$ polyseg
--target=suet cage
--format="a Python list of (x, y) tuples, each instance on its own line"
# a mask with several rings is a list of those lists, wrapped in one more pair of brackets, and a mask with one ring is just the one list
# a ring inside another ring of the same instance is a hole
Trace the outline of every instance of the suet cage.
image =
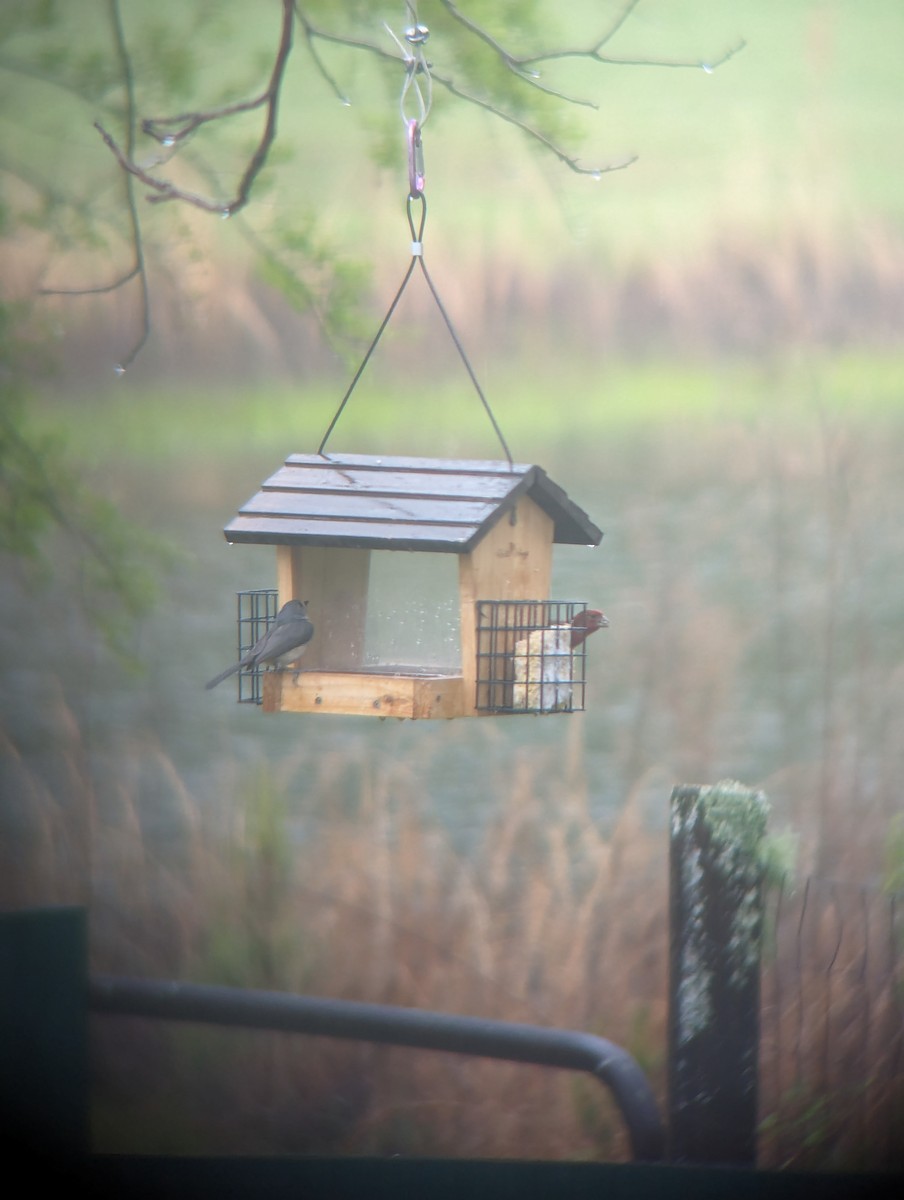
[(573, 620), (588, 608), (585, 603), (573, 601), (514, 601), (480, 600), (477, 605), (477, 711), (489, 713), (538, 713), (583, 711), (585, 706), (586, 670), (586, 641), (573, 645)]
[[(237, 594), (237, 656), (240, 661), (269, 628), (278, 611), (278, 591), (274, 588), (240, 590)], [(262, 679), (264, 668), (260, 666), (237, 673), (238, 702), (261, 705), (263, 701)]]

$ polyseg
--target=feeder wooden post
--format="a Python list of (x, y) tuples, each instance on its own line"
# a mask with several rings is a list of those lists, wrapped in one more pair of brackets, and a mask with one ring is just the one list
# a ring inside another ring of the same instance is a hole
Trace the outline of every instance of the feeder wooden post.
[(673, 1162), (755, 1165), (757, 1145), (760, 938), (762, 922), (762, 889), (759, 847), (766, 830), (768, 803), (764, 794), (729, 781), (710, 787), (678, 786), (671, 796), (669, 1044), (669, 1159)]

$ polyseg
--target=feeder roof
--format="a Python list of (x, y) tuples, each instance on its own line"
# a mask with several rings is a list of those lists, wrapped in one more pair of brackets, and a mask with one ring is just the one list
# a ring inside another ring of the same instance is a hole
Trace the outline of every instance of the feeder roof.
[(227, 541), (235, 543), (341, 546), (361, 548), (468, 553), (522, 495), (527, 495), (553, 519), (555, 543), (597, 545), (603, 533), (540, 467), (506, 462), (389, 457), (348, 454), (312, 455), (293, 454), (262, 486), (224, 530)]

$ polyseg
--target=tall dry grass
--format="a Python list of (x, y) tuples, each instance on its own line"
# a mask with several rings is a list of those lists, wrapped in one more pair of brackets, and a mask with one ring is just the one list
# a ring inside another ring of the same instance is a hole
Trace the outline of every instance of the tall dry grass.
[[(622, 257), (615, 246), (593, 252), (578, 243), (544, 267), (520, 260), (512, 251), (431, 247), (431, 267), (462, 340), (479, 362), (484, 356), (518, 357), (529, 368), (576, 356), (593, 360), (663, 356), (704, 359), (710, 356), (771, 356), (786, 349), (897, 348), (900, 338), (900, 314), (904, 300), (904, 239), (893, 223), (870, 217), (854, 227), (788, 217), (769, 231), (717, 226), (704, 243), (662, 256)], [(293, 385), (336, 373), (336, 357), (313, 316), (299, 315), (286, 298), (242, 263), (221, 263), (205, 256), (198, 264), (171, 263), (155, 284), (154, 336), (142, 353), (143, 377), (180, 380), (289, 379)], [(112, 308), (107, 298), (87, 299), (76, 314), (63, 298), (47, 304), (66, 331), (60, 346), (70, 388), (84, 379), (97, 388), (97, 363), (110, 361), (133, 331), (136, 315), (127, 302)], [(414, 288), (405, 303), (406, 337), (386, 337), (378, 360), (404, 376), (432, 380), (461, 369), (426, 289)], [(399, 261), (393, 255), (375, 275), (357, 321), (362, 351), (398, 282)], [(25, 250), (7, 273), (26, 282), (36, 270)], [(358, 358), (352, 351), (338, 373), (343, 380)]]
[(904, 1160), (900, 1131), (904, 1105), (904, 925), (901, 895), (811, 877), (790, 890), (780, 889), (770, 897), (763, 988), (760, 1070), (762, 1095), (761, 1162), (772, 1167), (868, 1169), (880, 1165), (901, 1170)]
[[(205, 818), (160, 748), (130, 746), (118, 763), (95, 764), (91, 783), (76, 736), (63, 756), (69, 807), (51, 798), (20, 755), (17, 782), (32, 824), (12, 830), (4, 809), (3, 848), (18, 847), (2, 864), (2, 903), (82, 900), (90, 905), (91, 962), (94, 970), (259, 987), (412, 1006), (593, 1031), (625, 1045), (639, 1060), (665, 1104), (667, 845), (644, 818), (645, 790), (668, 787), (662, 776), (639, 781), (606, 836), (588, 811), (580, 723), (574, 721), (555, 764), (529, 751), (498, 784), (499, 810), (477, 846), (463, 855), (425, 813), (417, 772), (403, 762), (370, 763), (303, 751), (307, 803), (322, 819), (299, 838), (291, 835), (293, 764), (237, 778), (225, 816)], [(414, 1154), (622, 1159), (628, 1154), (620, 1117), (598, 1084), (572, 1074), (447, 1055), (310, 1038), (99, 1017), (92, 1020), (94, 1143), (97, 1149), (158, 1152)], [(842, 904), (838, 887), (800, 882), (772, 899), (764, 979), (762, 1080), (763, 1160), (769, 1165), (900, 1166), (893, 1128), (902, 1098), (901, 929), (873, 894), (871, 920), (864, 925), (865, 891)]]
[[(82, 804), (67, 811), (57, 804), (18, 849), (23, 872), (3, 875), (4, 903), (81, 898), (89, 903), (93, 969), (301, 991), (596, 1031), (627, 1045), (661, 1083), (665, 985), (665, 847), (643, 832), (640, 812), (630, 798), (610, 835), (604, 838), (588, 813), (577, 735), (562, 749), (566, 785), (539, 791), (542, 765), (528, 756), (500, 786), (499, 813), (474, 853), (462, 855), (424, 815), (416, 774), (400, 762), (374, 770), (339, 755), (321, 757), (309, 785), (316, 806), (326, 813), (353, 773), (361, 780), (355, 802), (300, 842), (287, 837), (286, 797), (279, 781), (268, 771), (242, 781), (228, 827), (209, 830), (162, 752), (144, 751), (139, 773), (123, 763), (92, 787), (82, 778)], [(100, 1017), (93, 1022), (97, 1148), (294, 1151), (620, 1157), (627, 1152), (620, 1120), (598, 1085), (561, 1073), (433, 1054), (272, 1035), (173, 1028)], [(77, 836), (91, 842), (78, 886), (72, 888), (64, 845)]]

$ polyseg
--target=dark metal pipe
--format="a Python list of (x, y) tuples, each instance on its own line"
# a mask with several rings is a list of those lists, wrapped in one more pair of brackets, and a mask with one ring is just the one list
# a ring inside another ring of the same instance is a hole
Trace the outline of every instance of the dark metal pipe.
[(627, 1126), (634, 1160), (652, 1162), (664, 1159), (664, 1131), (653, 1093), (637, 1063), (625, 1050), (603, 1038), (580, 1032), (384, 1005), (190, 983), (135, 979), (96, 975), (89, 981), (89, 1004), (94, 1012), (286, 1031), (452, 1052), (544, 1066), (586, 1071), (610, 1088)]

